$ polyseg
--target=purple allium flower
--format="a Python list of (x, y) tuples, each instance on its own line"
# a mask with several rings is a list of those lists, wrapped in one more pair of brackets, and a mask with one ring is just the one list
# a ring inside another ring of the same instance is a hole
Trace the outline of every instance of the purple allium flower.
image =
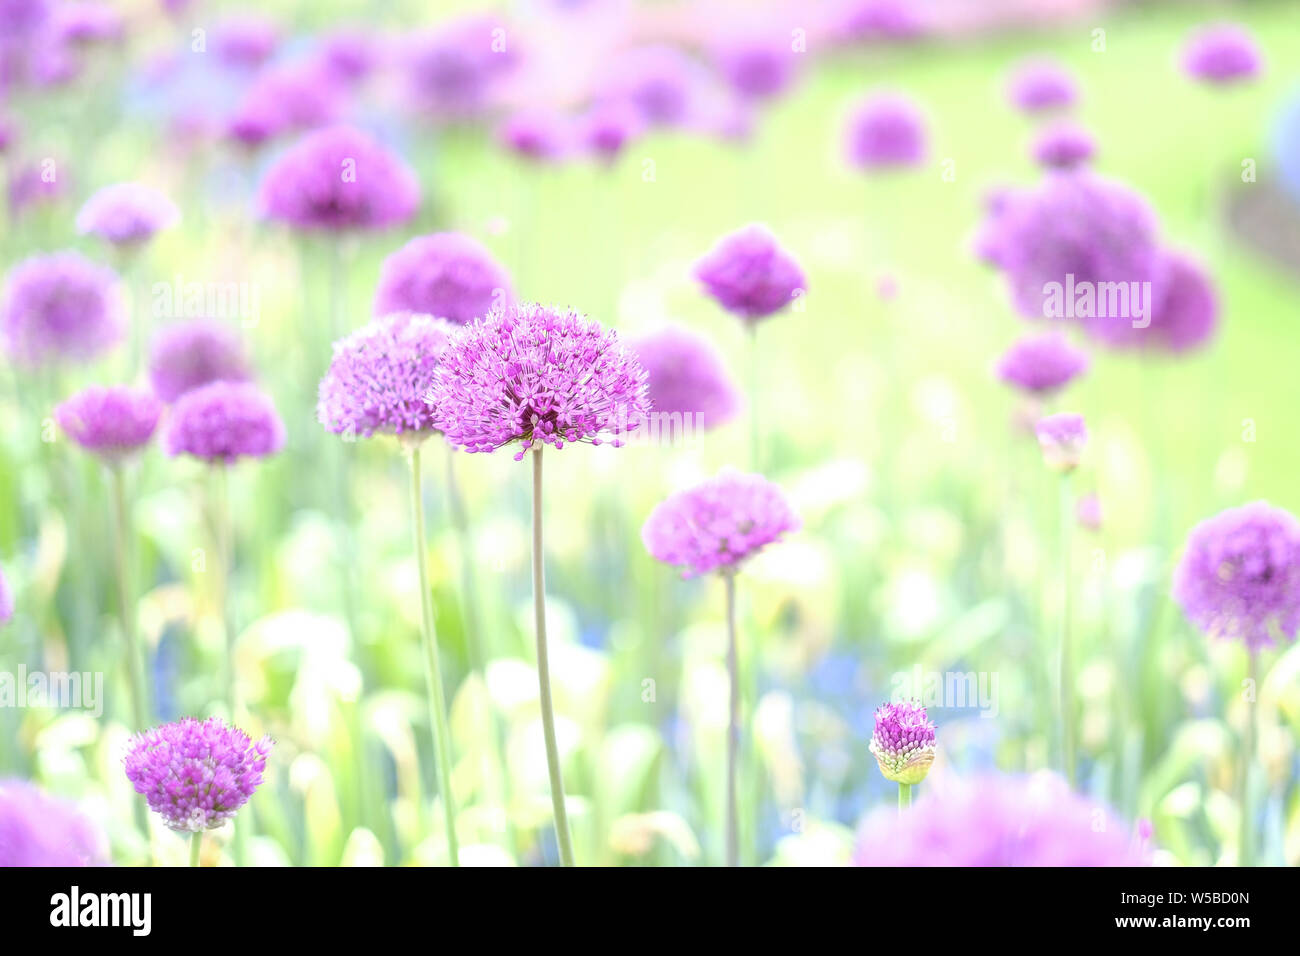
[(930, 787), (908, 811), (900, 815), (893, 807), (878, 809), (866, 819), (859, 832), (853, 863), (858, 866), (946, 866), (969, 867), (1020, 866), (1126, 866), (1149, 865), (1147, 854), (1130, 840), (1128, 827), (1113, 819), (1108, 810), (1071, 791), (1062, 777), (1046, 772), (1026, 776), (991, 774), (943, 787)]
[(125, 329), (115, 273), (86, 259), (74, 251), (27, 258), (10, 271), (3, 301), (0, 305), (0, 338), (13, 358), (29, 365), (38, 366), (57, 359), (85, 361), (95, 358), (122, 340)]
[(119, 183), (102, 188), (88, 199), (77, 215), (76, 224), (79, 234), (94, 235), (114, 245), (131, 246), (147, 242), (158, 232), (175, 224), (180, 218), (179, 212), (173, 203), (161, 193), (149, 187), (136, 183)]
[(150, 809), (159, 814), (171, 830), (194, 833), (221, 827), (246, 803), (261, 783), (273, 741), (267, 736), (254, 743), (247, 734), (215, 717), (200, 721), (189, 717), (133, 736), (124, 762), (125, 772), (137, 793), (145, 795)]
[(1013, 106), (1025, 113), (1038, 113), (1066, 109), (1074, 105), (1078, 99), (1078, 86), (1073, 76), (1065, 67), (1049, 59), (1035, 58), (1021, 63), (1013, 72), (1008, 83), (1008, 98)]
[(12, 171), (8, 187), (8, 200), (11, 212), (14, 216), (18, 216), (32, 206), (53, 204), (68, 193), (68, 178), (65, 173), (56, 172), (62, 168), (51, 160), (46, 160), (39, 164), (33, 163), (25, 164)]
[(14, 601), (2, 569), (0, 567), (0, 626), (6, 624), (11, 621), (14, 613)]
[(653, 45), (620, 52), (600, 86), (600, 99), (604, 102), (623, 100), (632, 104), (647, 124), (654, 126), (669, 126), (682, 124), (689, 118), (698, 89), (703, 81), (701, 67), (678, 47), (665, 45)]
[(714, 60), (720, 73), (724, 76), (736, 94), (747, 100), (763, 100), (775, 97), (786, 91), (794, 80), (797, 70), (799, 54), (792, 51), (789, 37), (776, 30), (772, 35), (741, 36), (718, 46), (714, 53)]
[(1001, 231), (1001, 219), (1009, 206), (1015, 191), (1007, 187), (995, 187), (987, 191), (983, 201), (985, 217), (977, 229), (971, 246), (978, 260), (995, 268), (1002, 268)]
[(216, 381), (248, 381), (251, 377), (250, 366), (239, 334), (232, 326), (218, 320), (201, 318), (172, 323), (159, 329), (154, 335), (148, 366), (149, 378), (155, 394), (165, 402), (172, 403), (189, 391)]
[(498, 133), (499, 142), (507, 149), (525, 159), (537, 162), (555, 161), (562, 158), (568, 149), (571, 131), (567, 120), (558, 114), (543, 110), (526, 110), (511, 115), (502, 125)]
[(317, 54), (320, 63), (329, 74), (347, 83), (355, 83), (364, 79), (374, 70), (378, 57), (378, 40), (355, 27), (334, 31), (321, 38)]
[(274, 22), (258, 14), (239, 14), (226, 19), (219, 23), (215, 30), (214, 49), (219, 60), (225, 65), (237, 68), (256, 68), (266, 62), (275, 52), (280, 42), (280, 31)]
[(1219, 310), (1219, 296), (1212, 280), (1197, 260), (1183, 253), (1166, 251), (1162, 253), (1162, 293), (1152, 307), (1148, 324), (1136, 323), (1127, 317), (1096, 316), (1084, 320), (1084, 327), (1090, 336), (1114, 348), (1131, 348), (1183, 353), (1205, 344), (1212, 338), (1217, 327)]
[(910, 0), (845, 0), (833, 29), (834, 36), (841, 42), (887, 42), (910, 41), (922, 37), (930, 28)]
[(282, 133), (314, 129), (337, 121), (345, 108), (347, 97), (337, 80), (316, 61), (308, 60), (266, 67), (260, 71), (244, 93), (234, 113), (226, 122), (226, 133), (244, 146), (255, 147)]
[(793, 258), (779, 246), (773, 234), (765, 226), (752, 224), (726, 236), (695, 266), (695, 277), (702, 282), (708, 293), (726, 309), (749, 323), (765, 318), (787, 307), (806, 290), (805, 276)]
[(54, 418), (67, 435), (81, 447), (100, 457), (108, 464), (116, 464), (137, 451), (149, 442), (157, 428), (163, 407), (153, 393), (124, 386), (90, 386), (75, 394), (55, 408)]
[(1032, 154), (1035, 161), (1044, 167), (1062, 169), (1070, 169), (1087, 163), (1094, 157), (1096, 150), (1095, 140), (1085, 129), (1071, 122), (1061, 121), (1043, 128), (1035, 138), (1032, 148)]
[(919, 784), (928, 773), (936, 755), (936, 739), (935, 726), (928, 718), (925, 708), (917, 702), (891, 702), (880, 706), (875, 713), (875, 727), (869, 749), (876, 759), (880, 771), (888, 780), (907, 785)]
[(576, 138), (587, 151), (608, 163), (612, 163), (629, 143), (642, 135), (645, 125), (640, 113), (628, 103), (616, 101), (596, 105), (577, 122)]
[(1216, 85), (1224, 85), (1255, 78), (1263, 69), (1262, 55), (1253, 35), (1241, 24), (1224, 23), (1200, 27), (1188, 37), (1182, 53), (1183, 68), (1191, 77)]
[(441, 351), (455, 326), (445, 320), (408, 313), (399, 313), (379, 318), (334, 344), (332, 363), (320, 383), (317, 418), (329, 432), (369, 438), (376, 432), (400, 435), (409, 432), (434, 432), (433, 410), (425, 400)]
[(689, 489), (675, 493), (654, 508), (642, 529), (642, 540), (651, 556), (662, 562), (683, 568), (682, 577), (692, 577), (712, 572), (733, 573), (740, 564), (786, 534), (799, 530), (800, 522), (791, 509), (780, 487), (759, 475), (726, 469), (717, 476)]
[(55, 7), (49, 30), (55, 41), (75, 45), (116, 42), (122, 39), (124, 32), (122, 15), (109, 4), (101, 2), (64, 2)]
[(385, 259), (381, 267), (373, 311), (376, 316), (399, 312), (410, 312), (435, 316), (459, 325), (488, 314), (494, 308), (511, 304), (515, 300), (510, 279), (505, 269), (481, 243), (461, 233), (444, 232), (414, 238)]
[(450, 443), (469, 452), (491, 452), (514, 441), (522, 442), (516, 461), (536, 442), (562, 448), (565, 442), (587, 441), (600, 445), (609, 434), (615, 447), (623, 444), (622, 435), (640, 426), (650, 411), (645, 371), (614, 333), (574, 311), (522, 303), (498, 309), (453, 333), (440, 357), (427, 398), (434, 409), (434, 427), (444, 433)]
[(50, 12), (49, 0), (0, 0), (0, 34), (6, 39), (16, 39), (33, 34), (45, 23)]
[(1035, 424), (1034, 429), (1044, 456), (1045, 463), (1053, 470), (1067, 472), (1074, 470), (1080, 463), (1088, 435), (1083, 416), (1075, 413), (1059, 413), (1039, 419)]
[(648, 395), (656, 416), (682, 416), (684, 421), (706, 429), (717, 427), (732, 419), (739, 411), (740, 395), (726, 370), (720, 355), (708, 340), (675, 324), (629, 342), (648, 376)]
[(899, 94), (884, 93), (871, 95), (854, 109), (848, 120), (845, 144), (848, 161), (855, 167), (870, 170), (916, 166), (924, 162), (928, 150), (925, 118), (913, 101)]
[(1230, 509), (1198, 524), (1189, 535), (1186, 550), (1175, 575), (1174, 596), (1194, 625), (1211, 637), (1241, 640), (1251, 652), (1273, 645), (1278, 637), (1293, 642), (1300, 627), (1300, 523), (1290, 512), (1261, 501)]
[(491, 16), (469, 15), (420, 34), (411, 40), (405, 58), (406, 85), (414, 107), (442, 120), (466, 120), (482, 114), (492, 103), (500, 83), (518, 65), (519, 59), (514, 47), (514, 39), (499, 20)]
[(73, 804), (48, 795), (27, 780), (0, 780), (0, 867), (75, 867), (108, 865), (109, 861), (107, 853), (108, 841), (99, 827)]
[(164, 438), (165, 449), (171, 457), (187, 454), (211, 463), (230, 463), (241, 457), (264, 457), (278, 452), (284, 444), (284, 427), (270, 397), (250, 383), (217, 381), (185, 393), (173, 407)]
[(1103, 519), (1103, 514), (1099, 497), (1096, 493), (1091, 493), (1080, 496), (1077, 500), (1075, 512), (1077, 521), (1080, 526), (1091, 531), (1098, 531), (1102, 527)]
[(420, 191), (415, 174), (400, 158), (354, 127), (337, 126), (310, 133), (284, 153), (265, 174), (260, 191), (260, 205), (267, 216), (302, 230), (380, 229), (408, 221), (419, 206)]
[(1088, 356), (1068, 343), (1063, 335), (1055, 332), (1022, 337), (1003, 354), (997, 366), (998, 377), (1005, 382), (1027, 392), (1039, 395), (1052, 393), (1062, 388), (1087, 370), (1089, 363)]
[[(1014, 303), (1025, 316), (1059, 318), (1077, 313), (1072, 302), (1055, 303), (1047, 289), (1101, 289), (1120, 282), (1126, 292), (1136, 284), (1151, 282), (1151, 302), (1158, 302), (1162, 291), (1163, 260), (1159, 243), (1157, 217), (1148, 202), (1132, 189), (1082, 170), (1051, 175), (1035, 188), (1017, 192), (1007, 199), (1006, 209), (997, 218), (995, 246), (998, 260), (1008, 279)], [(1094, 309), (1104, 311), (1108, 307), (1094, 301)]]

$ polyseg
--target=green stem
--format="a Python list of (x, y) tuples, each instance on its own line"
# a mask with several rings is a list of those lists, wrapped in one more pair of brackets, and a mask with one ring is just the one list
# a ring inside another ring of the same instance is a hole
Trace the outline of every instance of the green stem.
[(1058, 718), (1061, 726), (1062, 759), (1067, 780), (1073, 788), (1076, 780), (1076, 748), (1074, 718), (1075, 714), (1071, 636), (1071, 533), (1073, 522), (1073, 506), (1070, 475), (1068, 471), (1062, 475), (1060, 485), (1059, 544), (1060, 548), (1061, 596), (1061, 611), (1058, 684), (1059, 694)]
[(147, 729), (147, 718), (142, 687), (135, 606), (132, 596), (129, 558), (128, 531), (129, 525), (123, 469), (122, 464), (112, 464), (110, 470), (113, 493), (113, 524), (119, 608), (124, 641), (124, 662), (131, 701), (133, 730), (138, 733)]
[(199, 866), (202, 831), (195, 831), (192, 835), (191, 840), (189, 862), (190, 867), (195, 867)]
[(532, 569), (539, 695), (557, 840), (562, 866), (574, 866), (574, 859), (566, 810), (561, 768), (556, 740), (550, 679), (546, 629), (542, 505), (542, 444), (536, 444), (533, 450), (533, 484)]
[(900, 814), (910, 807), (912, 802), (912, 785), (900, 782), (898, 785), (898, 807)]
[(759, 420), (760, 390), (761, 386), (759, 372), (759, 352), (756, 326), (750, 326), (747, 331), (749, 338), (749, 383), (750, 453), (751, 469), (756, 472), (762, 472), (760, 424)]
[(723, 573), (726, 595), (726, 609), (728, 642), (727, 649), (727, 665), (729, 680), (726, 799), (726, 866), (733, 867), (739, 866), (739, 840), (737, 782), (737, 773), (740, 732), (740, 697), (737, 648), (735, 581), (734, 572), (728, 571)]
[[(216, 557), (218, 586), (217, 599), (224, 639), (225, 652), (224, 673), (224, 695), (231, 725), (237, 721), (238, 704), (236, 662), (235, 658), (236, 628), (234, 619), (231, 581), (233, 573), (233, 534), (228, 484), (228, 466), (219, 462), (212, 467), (209, 489), (210, 498), (209, 509), (217, 553)], [(252, 822), (251, 807), (241, 820), (234, 823), (234, 855), (236, 867), (247, 866)]]
[(410, 447), (412, 521), (420, 590), (422, 618), (422, 640), (425, 663), (425, 674), (438, 773), (443, 805), (450, 862), (452, 866), (459, 866), (458, 844), (455, 824), (456, 814), (451, 775), (450, 735), (437, 646), (434, 613), (427, 566), (421, 472), (420, 449), (418, 445)]
[(1251, 695), (1247, 702), (1248, 709), (1246, 726), (1243, 737), (1242, 760), (1239, 783), (1239, 865), (1245, 867), (1254, 866), (1253, 826), (1250, 784), (1250, 776), (1254, 764), (1257, 735), (1257, 704), (1259, 691), (1257, 678), (1258, 666), (1257, 652), (1248, 651), (1248, 678), (1250, 682)]

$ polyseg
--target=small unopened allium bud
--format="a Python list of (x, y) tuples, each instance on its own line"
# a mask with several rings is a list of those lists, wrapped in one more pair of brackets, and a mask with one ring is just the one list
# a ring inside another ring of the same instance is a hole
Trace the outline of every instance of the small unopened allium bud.
[(1070, 413), (1061, 413), (1041, 419), (1035, 424), (1035, 430), (1046, 464), (1054, 470), (1062, 472), (1072, 471), (1079, 465), (1088, 437), (1084, 420), (1081, 415)]
[(903, 784), (912, 785), (921, 782), (929, 771), (936, 753), (935, 725), (928, 719), (924, 707), (915, 702), (885, 703), (875, 712), (875, 728), (869, 748), (876, 759), (881, 772), (889, 780)]

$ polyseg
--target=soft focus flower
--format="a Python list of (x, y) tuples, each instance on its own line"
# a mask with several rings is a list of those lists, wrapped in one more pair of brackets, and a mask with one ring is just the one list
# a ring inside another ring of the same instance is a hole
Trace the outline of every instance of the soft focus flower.
[(797, 531), (801, 523), (791, 509), (780, 487), (759, 475), (741, 473), (728, 469), (699, 485), (674, 494), (655, 507), (642, 529), (642, 539), (649, 553), (659, 561), (683, 568), (683, 578), (717, 571), (732, 574), (740, 564), (787, 533)]
[(33, 163), (22, 164), (11, 172), (7, 194), (11, 214), (16, 217), (32, 207), (53, 204), (69, 192), (68, 177), (59, 164), (48, 158), (39, 164)]
[(1152, 307), (1149, 324), (1135, 322), (1127, 317), (1096, 316), (1083, 320), (1084, 327), (1090, 336), (1112, 347), (1183, 353), (1205, 344), (1212, 338), (1218, 325), (1219, 298), (1211, 278), (1197, 260), (1183, 253), (1164, 251), (1161, 258), (1162, 293)]
[(102, 188), (88, 199), (77, 215), (76, 226), (79, 233), (94, 235), (112, 244), (122, 246), (145, 243), (158, 232), (175, 224), (180, 218), (179, 211), (167, 197), (152, 188), (136, 183), (119, 183)]
[(986, 191), (983, 199), (984, 219), (977, 229), (972, 244), (973, 251), (979, 261), (995, 268), (1001, 268), (1002, 262), (1001, 237), (1001, 219), (1010, 204), (1014, 191), (1008, 187), (994, 187)]
[(0, 867), (69, 867), (108, 865), (106, 836), (94, 822), (70, 803), (47, 795), (31, 782), (10, 779), (0, 781)]
[(1042, 334), (1025, 336), (1012, 345), (1002, 356), (997, 367), (997, 374), (1001, 380), (1022, 390), (1036, 395), (1049, 394), (1062, 388), (1087, 370), (1089, 363), (1087, 355), (1069, 344), (1063, 335), (1053, 332)]
[(225, 65), (238, 68), (255, 68), (266, 62), (275, 52), (280, 42), (279, 28), (271, 20), (256, 14), (240, 14), (226, 19), (219, 23), (214, 31), (214, 49), (219, 60)]
[(265, 215), (298, 229), (336, 231), (351, 229), (380, 229), (407, 221), (415, 212), (419, 202), (419, 186), (414, 172), (399, 158), (363, 132), (350, 126), (337, 126), (310, 133), (284, 153), (265, 174), (260, 191), (260, 203)]
[(686, 426), (692, 422), (705, 429), (716, 427), (732, 419), (738, 413), (740, 402), (739, 392), (730, 378), (716, 349), (705, 339), (679, 326), (672, 325), (629, 342), (648, 376), (648, 396), (662, 431), (664, 416), (680, 416)]
[(399, 312), (410, 312), (431, 315), (460, 325), (485, 316), (494, 308), (511, 304), (514, 298), (510, 280), (505, 269), (481, 243), (461, 233), (444, 232), (414, 238), (385, 259), (381, 267), (373, 311), (378, 316)]
[(1026, 113), (1037, 113), (1065, 109), (1074, 105), (1078, 98), (1078, 89), (1076, 81), (1066, 68), (1052, 60), (1037, 58), (1022, 62), (1013, 72), (1008, 83), (1008, 98), (1013, 106)]
[(146, 796), (150, 809), (159, 814), (170, 829), (182, 832), (199, 832), (220, 827), (242, 807), (262, 783), (266, 761), (274, 743), (267, 736), (254, 743), (247, 734), (215, 717), (200, 721), (189, 717), (133, 736), (124, 763), (126, 775), (137, 792)]
[(1238, 24), (1226, 23), (1211, 25), (1197, 29), (1188, 38), (1183, 49), (1182, 62), (1184, 70), (1192, 77), (1212, 84), (1223, 85), (1255, 78), (1263, 69), (1262, 56), (1254, 37), (1246, 28)]
[(490, 16), (471, 14), (417, 35), (409, 41), (405, 57), (405, 77), (408, 94), (414, 107), (442, 120), (466, 120), (480, 115), (493, 103), (502, 80), (509, 75), (519, 62), (513, 43), (500, 21)]
[(619, 156), (627, 145), (641, 135), (645, 126), (640, 114), (634, 107), (624, 102), (612, 102), (596, 105), (577, 121), (575, 136), (585, 150), (606, 162), (611, 162)]
[(935, 726), (928, 718), (925, 708), (916, 702), (891, 702), (880, 706), (875, 713), (875, 727), (869, 749), (876, 759), (880, 771), (888, 780), (907, 785), (919, 784), (928, 773), (936, 753), (936, 739)]
[(0, 625), (4, 625), (11, 621), (14, 613), (14, 601), (2, 569), (0, 567)]
[(0, 0), (0, 34), (7, 39), (11, 37), (15, 39), (35, 33), (46, 21), (50, 13), (51, 7), (49, 0)]
[(434, 431), (433, 410), (425, 399), (441, 351), (455, 326), (444, 320), (406, 312), (378, 318), (335, 344), (331, 364), (319, 387), (317, 419), (331, 432), (369, 438), (376, 432), (396, 434)]
[(29, 365), (38, 366), (57, 359), (91, 360), (121, 341), (125, 329), (115, 273), (86, 259), (74, 251), (34, 257), (17, 264), (10, 272), (3, 301), (0, 305), (0, 335), (9, 354), (15, 359)]
[(700, 66), (678, 47), (663, 45), (653, 45), (620, 52), (608, 70), (598, 88), (598, 99), (603, 102), (623, 100), (632, 104), (647, 124), (655, 126), (680, 125), (689, 119), (696, 96), (696, 91), (704, 81)]
[(1085, 164), (1092, 159), (1096, 151), (1095, 139), (1084, 129), (1073, 123), (1061, 121), (1050, 125), (1042, 129), (1035, 138), (1032, 148), (1034, 161), (1047, 168), (1069, 169)]
[(870, 170), (915, 166), (924, 162), (927, 154), (927, 136), (925, 119), (919, 108), (910, 99), (898, 94), (885, 93), (873, 95), (857, 106), (851, 114), (848, 122), (845, 142), (847, 159), (855, 167)]
[(793, 52), (789, 36), (777, 29), (768, 35), (741, 35), (719, 45), (714, 52), (714, 60), (719, 71), (737, 95), (749, 100), (761, 100), (773, 98), (786, 91), (794, 80), (800, 54)]
[(115, 464), (137, 451), (152, 439), (162, 412), (162, 404), (151, 392), (123, 386), (90, 386), (75, 394), (55, 408), (54, 419), (75, 443), (111, 464)]
[(1253, 652), (1275, 643), (1278, 637), (1293, 642), (1300, 627), (1300, 523), (1290, 512), (1261, 501), (1230, 509), (1198, 524), (1189, 535), (1186, 550), (1175, 575), (1174, 595), (1193, 624), (1211, 637), (1240, 640)]
[(368, 35), (356, 26), (330, 32), (321, 39), (317, 54), (320, 63), (330, 75), (347, 82), (356, 82), (362, 80), (374, 70), (378, 58), (377, 39)]
[(62, 2), (55, 7), (50, 23), (50, 34), (56, 42), (78, 45), (115, 42), (123, 38), (123, 16), (109, 4), (102, 2)]
[(347, 96), (334, 76), (315, 59), (268, 66), (260, 71), (244, 93), (233, 114), (226, 121), (226, 134), (246, 147), (255, 147), (282, 133), (315, 129), (336, 122), (344, 112)]
[(187, 454), (211, 463), (230, 463), (241, 457), (264, 457), (279, 451), (283, 445), (285, 436), (283, 424), (270, 397), (251, 384), (217, 381), (185, 393), (173, 407), (164, 438), (165, 449), (171, 457)]
[(804, 274), (793, 258), (779, 246), (773, 234), (765, 226), (754, 224), (726, 236), (695, 266), (695, 276), (722, 307), (750, 323), (769, 316), (785, 308), (805, 292), (806, 286)]
[(833, 34), (840, 42), (898, 42), (915, 40), (923, 36), (930, 28), (912, 0), (844, 0), (833, 28)]
[(630, 350), (619, 341), (617, 334), (573, 311), (526, 303), (492, 311), (487, 317), (455, 330), (441, 356), (427, 397), (434, 410), (434, 425), (452, 444), (470, 452), (490, 452), (518, 440), (523, 448), (514, 458), (518, 461), (536, 442), (562, 448), (565, 442), (587, 441), (599, 445), (610, 435), (615, 446), (623, 444), (621, 435), (641, 425), (649, 411), (645, 373)]
[(1103, 522), (1103, 515), (1100, 500), (1097, 494), (1089, 493), (1079, 497), (1076, 502), (1076, 519), (1079, 525), (1087, 530), (1094, 531), (1100, 530)]
[(538, 162), (559, 160), (567, 152), (571, 135), (569, 124), (563, 116), (547, 110), (524, 110), (516, 113), (507, 118), (497, 134), (501, 144), (512, 152), (526, 159)]
[(1034, 427), (1046, 464), (1054, 470), (1065, 472), (1074, 470), (1080, 462), (1087, 440), (1087, 430), (1083, 416), (1073, 413), (1060, 413), (1037, 420)]
[(171, 323), (159, 329), (154, 335), (148, 365), (149, 378), (156, 396), (171, 404), (187, 392), (215, 381), (247, 381), (251, 376), (249, 364), (240, 336), (233, 327), (219, 320), (199, 318)]
[(860, 866), (945, 866), (968, 867), (1022, 866), (1044, 867), (1125, 866), (1149, 865), (1147, 854), (1130, 840), (1129, 830), (1106, 809), (1071, 791), (1063, 778), (1045, 771), (1030, 776), (991, 774), (928, 789), (909, 810), (901, 814), (891, 806), (874, 811), (860, 828), (853, 864)]

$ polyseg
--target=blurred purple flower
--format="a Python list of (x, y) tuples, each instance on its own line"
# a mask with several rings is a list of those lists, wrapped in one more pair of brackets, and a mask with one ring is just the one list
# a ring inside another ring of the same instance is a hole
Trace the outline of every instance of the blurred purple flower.
[(1095, 339), (1113, 348), (1183, 353), (1204, 345), (1213, 337), (1218, 322), (1219, 300), (1213, 281), (1200, 263), (1185, 253), (1165, 250), (1161, 254), (1161, 294), (1153, 304), (1148, 324), (1136, 323), (1130, 318), (1099, 315), (1082, 320), (1086, 332)]
[(1063, 335), (1054, 332), (1025, 336), (1011, 346), (1002, 356), (997, 367), (997, 374), (1002, 381), (1031, 394), (1042, 395), (1056, 392), (1087, 370), (1089, 366), (1088, 356), (1068, 343)]
[(0, 37), (16, 40), (36, 33), (46, 22), (50, 14), (51, 6), (49, 0), (0, 0)]
[(499, 142), (510, 151), (527, 160), (538, 162), (556, 161), (562, 158), (568, 150), (571, 136), (570, 126), (565, 117), (547, 110), (526, 110), (515, 113), (506, 119), (498, 132)]
[(375, 316), (399, 312), (410, 312), (435, 316), (459, 325), (487, 315), (495, 307), (510, 305), (515, 299), (509, 276), (505, 269), (481, 243), (461, 233), (445, 232), (414, 238), (386, 258), (381, 266), (373, 310)]
[(233, 327), (219, 320), (201, 318), (172, 323), (161, 328), (154, 334), (148, 365), (149, 378), (155, 394), (165, 402), (173, 403), (185, 393), (215, 381), (245, 381), (251, 378), (250, 366), (239, 334)]
[(1094, 157), (1096, 150), (1096, 141), (1086, 130), (1074, 123), (1063, 121), (1044, 127), (1035, 138), (1032, 148), (1034, 161), (1047, 168), (1069, 169), (1085, 164)]
[(595, 92), (599, 102), (626, 101), (633, 105), (647, 124), (655, 126), (681, 125), (690, 118), (697, 90), (704, 80), (701, 66), (676, 46), (652, 45), (619, 52), (605, 72)]
[(262, 15), (251, 13), (240, 13), (229, 17), (219, 22), (214, 31), (214, 50), (219, 61), (226, 66), (241, 69), (253, 69), (261, 66), (274, 54), (280, 43), (280, 31), (275, 23)]
[(93, 235), (116, 246), (134, 246), (147, 242), (158, 232), (175, 224), (180, 218), (179, 210), (165, 195), (150, 187), (136, 183), (120, 183), (101, 188), (87, 200), (77, 215), (76, 226), (79, 233)]
[(367, 78), (376, 67), (379, 57), (379, 39), (366, 33), (362, 28), (356, 26), (333, 31), (320, 38), (317, 53), (318, 61), (328, 74), (347, 83), (355, 83)]
[(849, 118), (846, 135), (846, 154), (851, 166), (869, 170), (916, 166), (925, 161), (928, 147), (925, 118), (913, 101), (899, 94), (882, 93), (871, 95), (855, 108)]
[(697, 263), (694, 273), (710, 295), (724, 308), (750, 325), (789, 306), (806, 292), (805, 276), (797, 263), (778, 243), (770, 231), (762, 225), (752, 224), (722, 238), (712, 251)]
[(125, 326), (115, 273), (86, 259), (74, 251), (28, 258), (14, 266), (9, 274), (3, 301), (0, 305), (0, 336), (8, 352), (17, 361), (34, 367), (59, 359), (85, 361), (95, 358), (122, 340)]
[(491, 106), (503, 80), (518, 65), (518, 56), (502, 22), (493, 17), (474, 14), (437, 26), (410, 39), (404, 59), (407, 91), (413, 106), (440, 120), (466, 120), (479, 116)]
[(165, 451), (172, 457), (186, 454), (211, 463), (231, 463), (241, 457), (265, 457), (276, 453), (283, 447), (285, 436), (283, 424), (270, 397), (252, 384), (217, 381), (186, 392), (176, 402), (172, 409), (164, 438)]
[(888, 780), (907, 785), (919, 784), (928, 773), (936, 755), (936, 737), (935, 726), (928, 718), (925, 708), (917, 702), (888, 702), (876, 710), (873, 736), (869, 748), (876, 760), (880, 771)]
[(794, 81), (797, 71), (799, 54), (792, 50), (790, 36), (780, 29), (764, 34), (741, 34), (717, 45), (713, 53), (713, 58), (718, 70), (738, 96), (748, 100), (767, 100), (784, 93)]
[(842, 7), (835, 19), (833, 34), (841, 43), (914, 41), (925, 35), (930, 28), (912, 0), (843, 0)]
[(112, 43), (120, 41), (124, 35), (124, 22), (121, 14), (110, 5), (102, 2), (61, 2), (54, 9), (49, 32), (56, 42), (80, 46), (98, 43)]
[(616, 101), (595, 105), (577, 121), (576, 138), (587, 151), (608, 163), (612, 163), (622, 152), (627, 145), (643, 134), (645, 124), (639, 112), (627, 102)]
[(655, 507), (642, 529), (642, 540), (651, 556), (660, 561), (683, 569), (682, 577), (692, 577), (713, 572), (734, 573), (740, 564), (783, 536), (799, 529), (800, 522), (791, 509), (780, 487), (761, 476), (726, 469), (717, 476), (689, 489), (673, 494)]
[(1227, 510), (1198, 524), (1190, 533), (1183, 558), (1175, 574), (1174, 595), (1190, 621), (1209, 637), (1241, 640), (1252, 653), (1274, 644), (1278, 637), (1293, 642), (1300, 627), (1300, 523), (1290, 512), (1261, 501)]
[(708, 340), (678, 325), (669, 325), (660, 330), (630, 341), (629, 345), (635, 352), (648, 377), (648, 396), (656, 416), (682, 416), (684, 422), (693, 421), (705, 430), (717, 427), (734, 418), (740, 407), (740, 394), (726, 370), (720, 355)]
[(1079, 97), (1078, 86), (1073, 76), (1065, 67), (1053, 60), (1042, 58), (1034, 58), (1022, 62), (1013, 71), (1008, 82), (1007, 95), (1012, 105), (1023, 112), (1032, 114), (1066, 109), (1074, 106)]
[(1080, 526), (1091, 531), (1098, 531), (1102, 527), (1103, 515), (1100, 500), (1096, 493), (1090, 493), (1081, 496), (1077, 499), (1075, 512), (1077, 521)]
[(1035, 424), (1034, 429), (1046, 464), (1053, 470), (1063, 472), (1073, 471), (1079, 464), (1088, 438), (1088, 433), (1083, 416), (1075, 413), (1059, 413), (1039, 419)]
[(1263, 71), (1263, 58), (1254, 36), (1242, 24), (1222, 23), (1199, 28), (1188, 37), (1182, 52), (1183, 69), (1192, 77), (1215, 85), (1225, 85), (1256, 78)]
[(112, 466), (118, 464), (150, 442), (157, 428), (163, 407), (153, 393), (124, 386), (95, 386), (81, 390), (55, 408), (54, 417), (61, 428), (74, 442)]
[(109, 864), (107, 852), (108, 842), (100, 827), (71, 803), (49, 796), (29, 781), (0, 779), (0, 867), (71, 867), (100, 866)]
[(242, 96), (238, 105), (226, 122), (227, 135), (246, 146), (255, 147), (283, 133), (315, 129), (336, 122), (345, 111), (348, 99), (347, 93), (333, 76), (319, 62), (308, 60), (268, 66), (259, 72)]

